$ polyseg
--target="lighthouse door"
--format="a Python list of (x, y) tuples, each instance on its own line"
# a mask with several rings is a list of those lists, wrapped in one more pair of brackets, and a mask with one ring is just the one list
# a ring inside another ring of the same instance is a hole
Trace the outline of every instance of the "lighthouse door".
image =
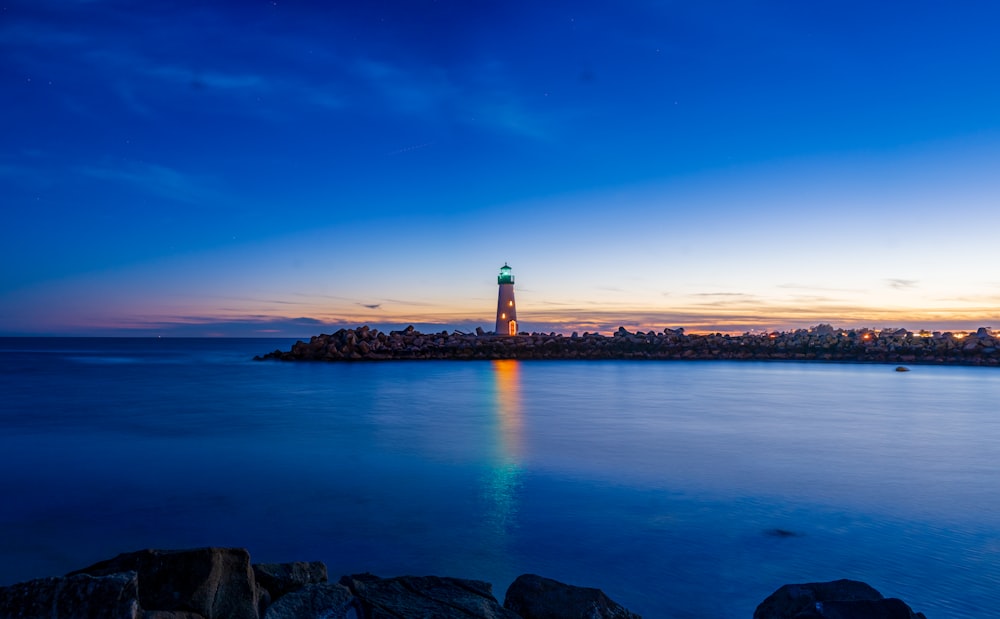
[(509, 336), (513, 336), (517, 335), (517, 326), (516, 321), (512, 320), (510, 320), (508, 325), (509, 329)]

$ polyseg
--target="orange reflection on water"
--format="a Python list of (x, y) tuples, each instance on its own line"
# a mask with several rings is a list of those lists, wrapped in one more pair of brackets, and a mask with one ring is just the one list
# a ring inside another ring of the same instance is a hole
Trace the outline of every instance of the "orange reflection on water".
[(495, 381), (496, 407), (500, 423), (499, 432), (499, 445), (500, 457), (505, 463), (512, 464), (519, 463), (523, 454), (522, 439), (522, 418), (520, 384), (520, 362), (516, 360), (493, 360), (492, 365)]
[(496, 414), (494, 462), (484, 486), (484, 494), (492, 507), (485, 519), (499, 545), (516, 521), (518, 511), (518, 491), (520, 484), (520, 467), (523, 454), (522, 447), (522, 415), (520, 373), (520, 363), (515, 360), (497, 360), (492, 362)]

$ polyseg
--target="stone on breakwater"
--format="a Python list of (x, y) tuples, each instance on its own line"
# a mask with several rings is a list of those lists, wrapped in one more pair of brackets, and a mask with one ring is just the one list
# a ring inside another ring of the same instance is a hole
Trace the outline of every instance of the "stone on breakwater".
[(272, 599), (277, 599), (287, 594), (301, 589), (309, 584), (324, 583), (328, 581), (327, 567), (321, 561), (307, 562), (254, 564), (252, 568), (258, 585), (266, 590)]
[(627, 610), (612, 600), (599, 589), (569, 585), (533, 574), (525, 574), (518, 577), (507, 590), (504, 602), (504, 607), (515, 612), (523, 619), (641, 619), (641, 617)]
[[(432, 576), (381, 578), (368, 574), (342, 577), (339, 584), (326, 582), (326, 567), (318, 562), (248, 565), (249, 555), (245, 549), (203, 548), (190, 550), (144, 550), (123, 554), (60, 578), (44, 578), (0, 588), (0, 619), (210, 619), (214, 617), (247, 617), (273, 619), (397, 619), (409, 617), (483, 619), (641, 619), (596, 589), (572, 586), (531, 574), (521, 575), (508, 589), (503, 607), (493, 596), (489, 582)], [(831, 582), (782, 586), (757, 607), (753, 619), (927, 619), (896, 598), (887, 599), (865, 583), (843, 580)], [(260, 573), (275, 591), (274, 603), (269, 605), (253, 577)]]
[(39, 579), (0, 588), (0, 619), (19, 619), (41, 617), (85, 619), (139, 619), (143, 616), (137, 598), (137, 574), (133, 571), (102, 576), (78, 575)]
[(784, 585), (759, 604), (753, 615), (753, 619), (927, 619), (922, 613), (914, 613), (903, 601), (893, 598), (886, 599), (875, 589), (863, 582), (843, 579), (829, 582)]
[(971, 336), (967, 339), (948, 333), (933, 337), (923, 337), (904, 330), (873, 331), (868, 329), (841, 331), (803, 329), (787, 333), (728, 335), (719, 334), (687, 335), (680, 329), (631, 333), (621, 327), (610, 336), (587, 332), (568, 337), (558, 334), (520, 334), (516, 336), (475, 335), (457, 332), (422, 335), (411, 326), (403, 330), (386, 333), (364, 327), (315, 336), (307, 342), (299, 341), (288, 352), (276, 351), (255, 359), (323, 361), (360, 361), (438, 359), (442, 360), (475, 359), (532, 359), (733, 360), (810, 360), (844, 362), (982, 365), (1000, 366), (1000, 342), (991, 334)]
[(248, 553), (245, 549), (229, 548), (200, 548), (188, 550), (157, 550), (149, 549), (123, 554), (74, 572), (68, 575), (85, 574), (92, 576), (105, 576), (123, 572), (138, 572), (138, 603), (146, 610), (187, 611), (197, 613), (206, 619), (258, 619), (258, 592)]
[(383, 579), (370, 574), (344, 576), (339, 582), (354, 594), (361, 618), (370, 619), (391, 619), (401, 617), (470, 617), (488, 619), (519, 619), (518, 615), (502, 607), (492, 595), (492, 586), (487, 582), (455, 578), (431, 576), (418, 577), (410, 576)]
[(300, 589), (282, 596), (276, 603), (268, 607), (264, 615), (264, 619), (348, 619), (350, 611), (354, 608), (353, 603), (354, 597), (348, 589), (340, 584), (324, 582), (306, 585)]
[(882, 600), (876, 600), (832, 601), (819, 603), (808, 609), (794, 616), (797, 619), (911, 619), (925, 617), (920, 613), (915, 613), (903, 602), (895, 597)]

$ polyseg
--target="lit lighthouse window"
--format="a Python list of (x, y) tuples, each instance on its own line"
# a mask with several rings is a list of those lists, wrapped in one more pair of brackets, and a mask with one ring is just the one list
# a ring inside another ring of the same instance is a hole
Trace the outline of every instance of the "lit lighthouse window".
[(502, 313), (501, 315), (501, 319), (505, 319), (506, 317), (505, 313)]
[(511, 300), (508, 302), (508, 306), (513, 306), (513, 300)]

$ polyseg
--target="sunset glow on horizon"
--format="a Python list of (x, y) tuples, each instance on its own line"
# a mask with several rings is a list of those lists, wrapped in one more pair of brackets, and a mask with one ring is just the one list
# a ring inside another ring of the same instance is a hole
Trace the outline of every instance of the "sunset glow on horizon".
[(542, 332), (685, 329), (692, 333), (788, 330), (816, 325), (965, 331), (1000, 326), (1000, 174), (1000, 83), (987, 78), (1000, 63), (1000, 42), (992, 31), (1000, 9), (991, 5), (947, 9), (931, 4), (804, 6), (707, 3), (679, 6), (636, 3), (612, 10), (566, 3), (475, 6), (456, 1), (367, 3), (356, 7), (318, 8), (291, 2), (189, 8), (18, 0), (0, 9), (1, 192), (4, 203), (0, 242), (0, 335), (87, 335), (304, 337), (345, 327), (493, 330), (497, 269), (508, 261), (516, 277), (519, 329)]

